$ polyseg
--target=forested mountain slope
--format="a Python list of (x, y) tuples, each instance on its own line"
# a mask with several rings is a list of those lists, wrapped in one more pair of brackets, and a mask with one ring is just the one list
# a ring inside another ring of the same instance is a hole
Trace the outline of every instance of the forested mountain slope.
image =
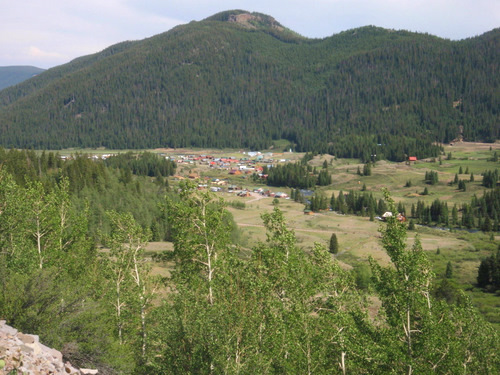
[(0, 92), (0, 117), (1, 145), (7, 147), (62, 148), (76, 146), (122, 148), (137, 148), (195, 146), (265, 148), (278, 139), (288, 139), (294, 149), (327, 152), (340, 156), (368, 158), (373, 154), (395, 160), (402, 160), (405, 154), (414, 154), (420, 157), (436, 154), (431, 142), (447, 142), (461, 136), (468, 140), (492, 141), (499, 138), (498, 114), (499, 108), (498, 94), (499, 28), (475, 38), (454, 42), (427, 35), (369, 27), (351, 30), (323, 39), (306, 39), (285, 28), (269, 16), (241, 11), (229, 11), (175, 28), (167, 32), (139, 42), (124, 42), (95, 55), (87, 56), (50, 70), (18, 86)]
[(13, 85), (17, 84), (45, 71), (43, 69), (31, 66), (5, 66), (0, 68), (0, 90)]

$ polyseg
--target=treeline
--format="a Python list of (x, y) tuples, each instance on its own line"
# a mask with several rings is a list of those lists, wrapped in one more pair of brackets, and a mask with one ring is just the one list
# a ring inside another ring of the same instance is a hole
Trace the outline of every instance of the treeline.
[(194, 147), (243, 147), (264, 150), (277, 140), (286, 139), (294, 150), (327, 153), (341, 157), (358, 158), (365, 162), (381, 159), (401, 161), (410, 156), (421, 158), (438, 156), (440, 143), (449, 142), (458, 137), (471, 141), (478, 140), (492, 142), (500, 137), (495, 114), (499, 111), (495, 98), (499, 78), (497, 72), (499, 30), (469, 40), (452, 42), (427, 35), (365, 27), (318, 40), (297, 37), (288, 31), (270, 30), (268, 21), (257, 22), (254, 29), (243, 28), (235, 22), (223, 21), (232, 17), (224, 16), (200, 22), (193, 22), (140, 42), (124, 43), (41, 74), (32, 80), (0, 92), (0, 141), (5, 147), (57, 149), (76, 146), (117, 148)]
[(269, 168), (265, 166), (263, 174), (267, 174), (266, 184), (270, 186), (287, 187), (302, 189), (309, 189), (317, 186), (326, 186), (331, 184), (331, 176), (326, 168), (321, 168), (319, 172), (311, 166), (301, 162), (299, 163), (288, 163), (281, 165), (276, 165)]
[(167, 177), (175, 171), (175, 165), (154, 154), (142, 153), (135, 156), (128, 155), (123, 162), (114, 164), (117, 168), (109, 166), (102, 160), (92, 158), (85, 154), (76, 154), (69, 158), (63, 160), (58, 153), (50, 152), (44, 152), (38, 153), (31, 150), (7, 150), (0, 148), (0, 169), (9, 174), (18, 186), (25, 187), (33, 182), (40, 183), (44, 191), (50, 191), (56, 188), (63, 180), (67, 181), (70, 201), (80, 210), (88, 212), (88, 219), (89, 231), (96, 238), (109, 232), (111, 224), (106, 214), (106, 210), (114, 210), (118, 212), (131, 212), (140, 225), (151, 230), (153, 240), (157, 241), (169, 238), (169, 231), (168, 226), (159, 207), (160, 202), (169, 189), (167, 180), (162, 178), (160, 173), (157, 178), (150, 178), (147, 174), (141, 177), (140, 172), (148, 172), (149, 168), (135, 169), (139, 175), (134, 174), (132, 169), (133, 165), (126, 162), (127, 158), (133, 158), (137, 165), (153, 166), (152, 171), (165, 172)]
[[(381, 216), (388, 210), (385, 200), (382, 198), (378, 200), (373, 197), (373, 194), (365, 191), (361, 192), (357, 192), (352, 190), (347, 193), (340, 190), (336, 197), (334, 192), (329, 199), (323, 194), (314, 194), (309, 198), (304, 197), (298, 189), (292, 191), (292, 199), (299, 202), (306, 203), (306, 209), (316, 212), (322, 210), (330, 210), (338, 212), (342, 214), (350, 214), (369, 217), (372, 221), (376, 215)], [(399, 213), (405, 214), (404, 204), (400, 203), (396, 206)]]
[(500, 231), (499, 212), (500, 214), (500, 187), (493, 190), (484, 192), (483, 196), (479, 198), (474, 195), (469, 203), (465, 203), (460, 206), (455, 204), (450, 210), (447, 203), (436, 199), (430, 205), (426, 205), (423, 201), (419, 201), (411, 206), (411, 218), (415, 219), (417, 223), (427, 225), (442, 225), (451, 228), (457, 228), (478, 229), (487, 232), (492, 232)]
[(7, 150), (1, 147), (0, 148), (0, 168), (12, 175), (16, 182), (17, 183), (24, 186), (27, 181), (34, 180), (38, 180), (43, 178), (47, 178), (54, 175), (53, 171), (62, 169), (63, 161), (58, 153), (43, 151), (40, 155), (33, 150), (19, 150), (13, 149)]
[(165, 158), (150, 152), (142, 152), (138, 154), (131, 151), (111, 156), (105, 160), (105, 165), (114, 168), (131, 171), (132, 174), (144, 176), (157, 177), (166, 177), (171, 176), (175, 173), (176, 167), (175, 161)]
[[(409, 220), (422, 225), (435, 225), (453, 228), (477, 229), (486, 232), (495, 232), (500, 231), (500, 188), (496, 188), (490, 191), (486, 191), (480, 198), (474, 195), (470, 202), (459, 205), (455, 205), (450, 209), (447, 203), (436, 199), (429, 205), (420, 200), (408, 210), (401, 201), (396, 207), (398, 212), (402, 214)], [(383, 199), (376, 200), (371, 193), (365, 191), (359, 192), (351, 190), (347, 194), (340, 190), (337, 196), (333, 193), (329, 200), (322, 194), (314, 194), (308, 198), (304, 197), (298, 189), (292, 189), (291, 198), (295, 200), (306, 204), (306, 208), (316, 212), (322, 210), (330, 210), (345, 214), (351, 214), (369, 217), (372, 221), (376, 215), (381, 216), (388, 210)]]

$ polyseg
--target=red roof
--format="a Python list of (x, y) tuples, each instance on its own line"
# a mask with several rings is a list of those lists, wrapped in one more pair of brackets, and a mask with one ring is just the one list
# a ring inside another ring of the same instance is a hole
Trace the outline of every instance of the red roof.
[(415, 156), (410, 156), (409, 159), (409, 161), (417, 161), (417, 157)]

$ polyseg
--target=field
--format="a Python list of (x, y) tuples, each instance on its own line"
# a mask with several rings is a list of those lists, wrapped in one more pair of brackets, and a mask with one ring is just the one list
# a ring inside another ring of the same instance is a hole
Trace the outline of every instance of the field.
[[(318, 190), (328, 198), (334, 193), (362, 190), (363, 186), (378, 199), (382, 197), (382, 189), (387, 188), (395, 200), (404, 204), (407, 211), (420, 200), (429, 204), (437, 198), (448, 203), (449, 208), (470, 201), (473, 195), (481, 196), (486, 189), (481, 185), (482, 172), (500, 167), (500, 163), (490, 161), (495, 151), (500, 155), (500, 144), (457, 143), (452, 146), (445, 146), (443, 154), (439, 158), (422, 160), (409, 163), (377, 162), (372, 168), (372, 176), (361, 176), (356, 172), (364, 166), (354, 159), (336, 159), (329, 155), (318, 155), (308, 163), (320, 169), (326, 160), (333, 184)], [(284, 213), (289, 226), (295, 232), (298, 245), (307, 253), (317, 241), (326, 246), (332, 233), (336, 233), (339, 243), (339, 252), (336, 256), (344, 268), (349, 269), (368, 263), (369, 256), (382, 264), (388, 264), (389, 259), (381, 246), (379, 228), (383, 223), (377, 220), (371, 221), (366, 217), (343, 215), (330, 211), (304, 215), (304, 205), (289, 199), (276, 199), (253, 193), (246, 197), (239, 197), (226, 191), (216, 193), (224, 198), (240, 231), (240, 244), (243, 256), (248, 256), (253, 246), (266, 238), (260, 214), (273, 210), (275, 203)], [(447, 263), (451, 262), (453, 269), (452, 281), (472, 297), (473, 302), (488, 319), (500, 328), (500, 299), (498, 295), (484, 293), (475, 287), (478, 266), (481, 260), (491, 255), (500, 243), (500, 235), (480, 232), (475, 233), (459, 230), (453, 231), (417, 226), (415, 231), (408, 231), (408, 246), (412, 245), (417, 235), (430, 259), (437, 278), (443, 279)], [(204, 163), (197, 161), (179, 164), (176, 178), (170, 181), (171, 186), (175, 185), (180, 176), (196, 175), (200, 183), (209, 184), (212, 179), (224, 179), (242, 189), (269, 188), (262, 183), (252, 181), (249, 175), (230, 176), (227, 169), (215, 169)], [(237, 150), (211, 150), (163, 149), (154, 151), (175, 158), (181, 155), (211, 155), (215, 157), (232, 157), (238, 159), (249, 156)], [(299, 161), (304, 154), (282, 152), (272, 154), (273, 163)], [(151, 243), (148, 250), (151, 254), (172, 249), (172, 243)], [(167, 277), (173, 263), (155, 263), (153, 272)], [(468, 181), (466, 192), (458, 190), (456, 185), (449, 185), (456, 173), (460, 179)], [(438, 183), (432, 186), (425, 183), (424, 176), (427, 171), (438, 172)], [(281, 191), (290, 194), (290, 188), (270, 188), (275, 192)], [(429, 195), (422, 195), (425, 188), (429, 191)], [(469, 182), (471, 174), (475, 177), (473, 182)], [(239, 202), (239, 208), (230, 202)], [(412, 186), (407, 187), (409, 180)]]

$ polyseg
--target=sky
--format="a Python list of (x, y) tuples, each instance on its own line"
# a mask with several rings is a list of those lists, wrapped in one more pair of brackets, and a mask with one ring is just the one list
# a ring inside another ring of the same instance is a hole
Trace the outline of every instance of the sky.
[(448, 39), (457, 40), (476, 36), (500, 26), (500, 0), (231, 0), (44, 0), (0, 0), (0, 66), (21, 65), (30, 65), (42, 68), (49, 68), (66, 63), (77, 57), (98, 52), (114, 44), (128, 40), (140, 40), (169, 30), (178, 25), (201, 20), (219, 12), (232, 9), (241, 9), (252, 12), (259, 12), (272, 16), (281, 24), (306, 37), (313, 38), (324, 38), (349, 29), (370, 25), (393, 29), (427, 33)]

